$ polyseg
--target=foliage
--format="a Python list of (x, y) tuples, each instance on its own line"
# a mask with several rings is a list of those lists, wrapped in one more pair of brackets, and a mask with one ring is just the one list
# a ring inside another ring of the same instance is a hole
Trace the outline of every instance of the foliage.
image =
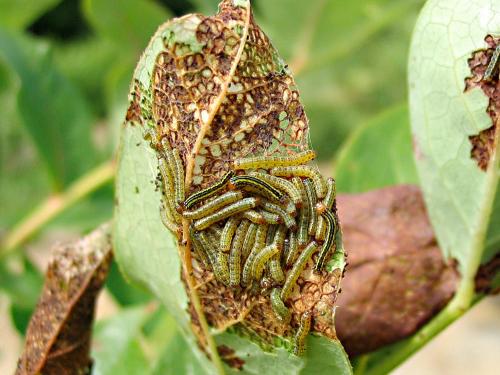
[[(439, 0), (440, 11), (435, 11), (437, 0), (430, 0), (421, 14), (412, 44), (410, 71), (412, 129), (408, 113), (406, 74), (410, 35), (424, 0), (378, 0), (345, 2), (313, 0), (306, 4), (299, 0), (254, 0), (256, 20), (293, 71), (311, 124), (312, 142), (327, 173), (336, 175), (340, 192), (357, 193), (401, 183), (420, 184), (442, 252), (457, 259), (464, 276), (457, 299), (413, 337), (357, 360), (356, 373), (383, 373), (397, 365), (465, 311), (473, 299), (481, 298), (472, 292), (477, 267), (498, 256), (500, 211), (497, 166), (484, 173), (469, 156), (469, 138), (492, 124), (486, 113), (487, 97), (477, 88), (464, 94), (463, 79), (471, 74), (467, 61), (473, 51), (487, 47), (483, 37), (500, 29), (498, 7), (493, 0)], [(217, 1), (123, 0), (118, 7), (113, 0), (22, 0), (0, 1), (0, 100), (3, 106), (0, 121), (0, 292), (9, 297), (11, 314), (21, 337), (41, 287), (41, 274), (31, 253), (25, 256), (29, 239), (33, 245), (49, 232), (84, 233), (112, 217), (113, 202), (112, 173), (106, 170), (99, 183), (71, 202), (47, 217), (44, 210), (60, 203), (64, 193), (98, 170), (102, 163), (114, 157), (127, 102), (127, 94), (134, 67), (153, 32), (165, 19), (194, 11), (215, 13)], [(173, 279), (165, 270), (181, 267), (176, 253), (165, 245), (173, 241), (158, 221), (147, 216), (158, 208), (151, 186), (151, 154), (144, 154), (141, 160), (129, 159), (130, 176), (140, 175), (141, 179), (131, 178), (120, 187), (138, 192), (134, 198), (149, 197), (130, 209), (138, 223), (155, 220), (150, 235), (154, 245), (139, 262), (128, 264), (127, 274), (133, 274), (133, 267), (145, 267), (162, 282), (154, 283), (146, 275), (134, 285), (127, 283), (114, 262), (105, 288), (120, 303), (120, 314), (96, 324), (93, 352), (96, 373), (113, 373), (125, 368), (131, 373), (199, 373), (208, 366), (204, 355), (193, 361), (193, 342), (185, 339), (187, 324), (176, 324), (188, 318), (182, 309), (151, 309), (152, 291), (164, 301), (175, 299), (169, 306), (186, 304), (186, 298), (178, 279)], [(291, 364), (305, 373), (324, 371), (322, 359), (344, 359), (341, 346), (329, 346), (314, 336), (309, 343), (331, 353), (322, 357), (314, 349), (305, 364)], [(264, 373), (270, 367), (289, 366), (281, 353), (252, 364), (252, 371)], [(475, 23), (487, 16), (471, 16), (480, 8), (491, 13), (488, 29)], [(228, 334), (217, 338), (242, 348), (249, 345)], [(130, 247), (142, 245), (136, 227), (130, 227)], [(142, 139), (136, 134), (123, 147), (133, 150)], [(166, 285), (176, 291), (174, 296), (165, 294)], [(414, 166), (413, 146), (418, 160)]]

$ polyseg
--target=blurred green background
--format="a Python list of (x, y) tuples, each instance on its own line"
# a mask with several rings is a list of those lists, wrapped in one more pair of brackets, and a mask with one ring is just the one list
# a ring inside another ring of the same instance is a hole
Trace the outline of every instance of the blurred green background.
[[(127, 106), (128, 86), (139, 55), (158, 26), (167, 19), (190, 12), (215, 13), (218, 1), (211, 0), (0, 0), (0, 239), (4, 245), (13, 228), (27, 219), (34, 208), (49, 198), (66, 191), (71, 185), (114, 157), (121, 123)], [(340, 192), (358, 192), (397, 183), (416, 183), (406, 102), (406, 64), (411, 32), (423, 0), (362, 0), (348, 2), (340, 0), (253, 0), (256, 19), (294, 72), (310, 122), (312, 143), (318, 153), (321, 167), (326, 175), (336, 175)], [(36, 236), (5, 255), (5, 246), (0, 251), (0, 314), (9, 331), (20, 343), (41, 287), (48, 251), (53, 242), (77, 237), (112, 217), (113, 199), (113, 183), (109, 181), (44, 225)], [(129, 327), (122, 354), (142, 363), (151, 353), (139, 355), (134, 348), (146, 337), (151, 347), (168, 348), (169, 340), (176, 340), (174, 322), (154, 303), (146, 292), (127, 285), (114, 264), (107, 285), (106, 299), (114, 318), (97, 327), (97, 339), (113, 340), (113, 325)], [(0, 370), (12, 363), (12, 358), (0, 351)], [(116, 364), (100, 371), (107, 374), (119, 370)], [(169, 330), (171, 336), (157, 334)]]

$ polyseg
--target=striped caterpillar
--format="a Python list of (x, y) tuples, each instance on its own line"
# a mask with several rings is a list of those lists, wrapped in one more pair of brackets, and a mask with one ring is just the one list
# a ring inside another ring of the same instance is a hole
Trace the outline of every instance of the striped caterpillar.
[[(186, 197), (181, 172), (183, 167), (178, 154), (160, 143), (159, 168), (163, 191), (162, 221), (169, 230), (178, 231), (182, 220), (188, 220), (194, 260), (213, 273), (216, 280), (237, 292), (246, 291), (266, 296), (277, 320), (283, 324), (290, 324), (292, 311), (289, 300), (297, 286), (297, 281), (309, 263), (316, 274), (323, 272), (335, 249), (338, 221), (335, 210), (335, 184), (333, 179), (324, 179), (316, 168), (304, 164), (314, 158), (313, 151), (305, 151), (289, 157), (253, 157), (234, 161), (233, 170), (225, 171), (215, 183)], [(311, 324), (312, 312), (304, 312), (300, 321), (300, 325), (295, 335), (293, 353), (302, 355)]]

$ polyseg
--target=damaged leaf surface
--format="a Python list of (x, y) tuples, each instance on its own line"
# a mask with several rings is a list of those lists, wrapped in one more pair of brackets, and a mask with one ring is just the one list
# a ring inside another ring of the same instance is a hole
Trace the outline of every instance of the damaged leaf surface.
[[(217, 16), (188, 15), (162, 25), (151, 41), (136, 69), (131, 90), (131, 103), (122, 133), (118, 178), (114, 239), (117, 259), (126, 275), (148, 288), (158, 296), (177, 320), (192, 347), (205, 344), (196, 313), (186, 294), (175, 238), (163, 226), (159, 217), (161, 194), (153, 185), (157, 175), (157, 155), (142, 138), (146, 129), (153, 129), (174, 148), (180, 152), (186, 176), (186, 195), (214, 182), (230, 169), (234, 159), (248, 155), (292, 154), (308, 148), (308, 123), (294, 82), (286, 66), (252, 17), (248, 2), (243, 0), (222, 1)], [(215, 329), (214, 336), (228, 372), (239, 371), (252, 374), (282, 371), (287, 374), (304, 373), (309, 356), (315, 356), (318, 365), (343, 373), (350, 373), (351, 369), (333, 328), (333, 310), (342, 270), (336, 268), (320, 277), (313, 275), (310, 266), (299, 281), (299, 292), (292, 296), (292, 327), (277, 321), (272, 312), (268, 298), (233, 291), (215, 280), (211, 271), (207, 271), (194, 264), (192, 276), (209, 324)], [(310, 348), (329, 347), (334, 359), (308, 352), (307, 357), (294, 357), (284, 348), (291, 344), (280, 337), (289, 337), (298, 324), (300, 313), (311, 309), (315, 316), (313, 330), (329, 338), (317, 338), (321, 344)], [(195, 350), (204, 368), (211, 373), (211, 365), (204, 354)]]
[[(415, 156), (429, 215), (444, 256), (457, 259), (463, 277), (468, 280), (468, 293), (471, 292), (473, 279), (480, 262), (490, 259), (495, 250), (484, 256), (483, 251), (486, 244), (499, 235), (500, 227), (490, 228), (487, 239), (485, 237), (489, 224), (497, 222), (500, 211), (492, 209), (498, 184), (498, 109), (488, 110), (490, 98), (499, 95), (498, 76), (494, 77), (494, 83), (486, 93), (478, 86), (488, 62), (487, 56), (469, 64), (474, 52), (489, 48), (486, 55), (491, 56), (491, 46), (485, 41), (486, 35), (500, 31), (500, 9), (496, 0), (438, 0), (431, 0), (426, 4), (417, 23), (412, 43), (409, 70), (411, 120), (414, 136)], [(467, 77), (474, 82), (466, 82)]]

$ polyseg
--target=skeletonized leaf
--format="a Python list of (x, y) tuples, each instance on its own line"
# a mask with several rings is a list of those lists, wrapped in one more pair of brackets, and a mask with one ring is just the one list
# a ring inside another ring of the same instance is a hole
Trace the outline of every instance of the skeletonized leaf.
[[(214, 275), (189, 259), (189, 245), (179, 241), (177, 250), (175, 239), (162, 225), (159, 218), (159, 207), (162, 194), (154, 185), (157, 174), (157, 154), (142, 138), (147, 130), (154, 130), (153, 147), (161, 139), (180, 152), (185, 176), (186, 195), (211, 184), (232, 168), (232, 162), (237, 158), (249, 155), (289, 155), (308, 148), (308, 124), (293, 78), (265, 35), (254, 22), (247, 0), (226, 0), (221, 2), (218, 14), (212, 17), (188, 15), (162, 25), (154, 36), (136, 68), (131, 91), (131, 103), (122, 133), (117, 190), (117, 204), (114, 237), (117, 258), (124, 272), (133, 280), (146, 286), (160, 298), (178, 321), (190, 345), (199, 345), (208, 353), (203, 327), (194, 302), (186, 295), (185, 283), (192, 294), (190, 283), (195, 284), (207, 322), (215, 329), (214, 336), (229, 372), (235, 368), (253, 374), (282, 370), (289, 374), (299, 373), (308, 359), (291, 356), (283, 347), (289, 347), (301, 313), (307, 310), (315, 311), (313, 330), (324, 335), (322, 346), (330, 345), (337, 358), (317, 357), (318, 365), (331, 366), (336, 362), (341, 373), (350, 373), (350, 367), (333, 329), (333, 311), (342, 269), (337, 267), (319, 277), (308, 271), (303, 274), (298, 292), (292, 303), (293, 317), (291, 326), (278, 322), (274, 316), (268, 298), (245, 291), (238, 293), (214, 279)], [(211, 369), (204, 354), (197, 353), (206, 368)], [(185, 224), (182, 238), (187, 239)], [(181, 272), (183, 265), (189, 273)]]
[(98, 293), (104, 283), (112, 256), (111, 249), (110, 226), (106, 224), (74, 244), (61, 245), (53, 251), (53, 258), (48, 267), (45, 284), (39, 301), (28, 327), (24, 352), (19, 362), (16, 374), (60, 373), (70, 371), (77, 373), (88, 371), (92, 362), (89, 356), (90, 341), (94, 312), (95, 301)]

